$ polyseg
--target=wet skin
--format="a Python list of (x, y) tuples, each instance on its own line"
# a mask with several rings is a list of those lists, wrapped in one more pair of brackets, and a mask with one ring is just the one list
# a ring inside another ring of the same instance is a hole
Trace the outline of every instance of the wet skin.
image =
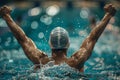
[[(6, 6), (1, 7), (0, 10), (0, 15), (6, 22), (8, 26), (11, 30), (14, 35), (23, 49), (25, 54), (34, 64), (34, 65), (42, 63), (43, 65), (48, 63), (50, 61), (54, 61), (55, 65), (58, 65), (65, 62), (66, 63), (70, 66), (75, 68), (82, 72), (84, 71), (84, 65), (85, 61), (87, 61), (90, 56), (91, 56), (93, 48), (94, 48), (95, 44), (100, 36), (104, 30), (110, 19), (115, 15), (116, 11), (116, 10), (112, 4), (109, 4), (104, 7), (105, 12), (106, 12), (102, 20), (101, 21), (91, 32), (83, 42), (79, 50), (74, 53), (70, 58), (67, 58), (66, 53), (67, 55), (67, 49), (52, 50), (52, 57), (50, 58), (42, 51), (38, 49), (32, 40), (26, 36), (22, 29), (15, 23), (10, 15), (10, 13), (12, 9), (10, 7)], [(40, 68), (40, 66), (35, 66), (35, 69)]]

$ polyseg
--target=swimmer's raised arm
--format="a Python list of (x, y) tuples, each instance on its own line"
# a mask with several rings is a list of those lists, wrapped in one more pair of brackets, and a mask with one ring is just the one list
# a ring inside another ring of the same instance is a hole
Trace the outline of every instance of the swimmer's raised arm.
[[(100, 36), (104, 30), (106, 26), (111, 18), (111, 17), (115, 15), (116, 11), (112, 4), (108, 4), (110, 5), (106, 5), (104, 8), (106, 12), (105, 16), (103, 18), (99, 24), (93, 29), (89, 35), (83, 42), (79, 50), (73, 55), (72, 54), (72, 58), (71, 56), (72, 60), (75, 60), (73, 61), (76, 65), (77, 68), (79, 64), (84, 64), (85, 61), (89, 58), (91, 54), (95, 44)], [(71, 64), (72, 66), (72, 63)]]
[[(24, 32), (13, 20), (10, 15), (11, 9), (11, 8), (7, 6), (4, 6), (0, 8), (0, 15), (6, 22), (8, 26), (11, 30), (14, 35), (22, 47), (27, 57), (35, 64), (39, 64), (42, 59), (42, 58), (46, 58), (48, 56), (46, 55), (42, 52), (43, 51), (38, 50), (36, 46), (31, 39), (26, 36)], [(42, 61), (43, 63), (45, 62), (43, 61)]]
[(110, 19), (115, 15), (116, 11), (115, 7), (111, 4), (109, 4), (105, 6), (104, 9), (106, 13), (105, 14), (105, 15), (101, 21), (91, 32), (89, 36), (90, 39), (92, 40), (96, 40), (96, 42), (104, 30)]

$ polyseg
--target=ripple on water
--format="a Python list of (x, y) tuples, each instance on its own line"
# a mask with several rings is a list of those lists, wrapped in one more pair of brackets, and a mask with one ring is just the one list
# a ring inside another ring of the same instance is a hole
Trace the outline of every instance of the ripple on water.
[[(36, 71), (37, 72), (33, 71), (34, 66), (31, 67), (30, 65), (26, 65), (21, 64), (20, 66), (17, 66), (13, 63), (15, 62), (7, 64), (6, 65), (5, 69), (1, 69), (0, 67), (0, 80), (6, 80), (11, 79), (16, 80), (20, 79), (18, 80), (23, 80), (27, 79), (32, 80), (90, 80), (88, 79), (93, 80), (109, 80), (109, 79), (111, 80), (116, 79), (114, 80), (119, 80), (120, 76), (120, 71), (118, 70), (114, 71), (116, 70), (111, 71), (107, 70), (100, 70), (102, 71), (96, 70), (96, 72), (90, 72), (81, 73), (77, 70), (73, 68), (72, 68), (66, 64), (64, 63), (60, 65), (54, 65), (54, 62), (49, 62), (48, 64), (44, 65), (40, 65), (41, 67), (42, 68)], [(27, 66), (27, 68), (25, 67)]]

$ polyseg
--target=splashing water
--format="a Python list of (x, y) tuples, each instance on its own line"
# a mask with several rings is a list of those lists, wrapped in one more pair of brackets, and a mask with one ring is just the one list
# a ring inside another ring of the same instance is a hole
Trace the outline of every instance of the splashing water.
[[(98, 73), (99, 72), (95, 73), (82, 73), (75, 69), (69, 66), (65, 63), (58, 65), (54, 65), (54, 62), (52, 61), (50, 62), (45, 65), (40, 65), (41, 67), (39, 70), (35, 71), (33, 71), (33, 68), (34, 66), (31, 67), (31, 65), (28, 66), (27, 64), (26, 66), (21, 64), (21, 66), (17, 67), (16, 68), (14, 63), (14, 65), (12, 64), (11, 66), (11, 63), (7, 64), (4, 64), (4, 67), (5, 69), (0, 70), (0, 79), (3, 80), (9, 79), (18, 80), (26, 80), (24, 79), (31, 80), (90, 80), (88, 79), (93, 80), (112, 80), (114, 79), (119, 80), (120, 76), (120, 71), (102, 71)], [(25, 63), (29, 63), (27, 62), (24, 60)], [(28, 68), (25, 67), (27, 66)], [(9, 64), (9, 68), (8, 66)], [(4, 77), (5, 76), (7, 77)]]

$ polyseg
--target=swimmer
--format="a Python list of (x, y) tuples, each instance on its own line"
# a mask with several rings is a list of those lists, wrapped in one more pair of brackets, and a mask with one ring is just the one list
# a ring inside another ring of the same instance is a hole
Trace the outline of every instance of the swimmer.
[(67, 51), (70, 44), (69, 39), (68, 33), (64, 28), (58, 27), (57, 27), (51, 31), (50, 37), (49, 39), (49, 43), (52, 50), (52, 57), (49, 58), (43, 51), (39, 50), (31, 39), (27, 37), (23, 31), (13, 20), (10, 15), (11, 10), (12, 9), (7, 6), (4, 6), (0, 8), (0, 16), (4, 19), (11, 30), (16, 38), (23, 49), (26, 56), (32, 61), (34, 65), (38, 65), (39, 66), (35, 66), (35, 69), (39, 69), (40, 68), (39, 64), (46, 64), (50, 61), (54, 61), (54, 64), (57, 65), (58, 65), (65, 62), (66, 63), (70, 66), (75, 68), (82, 72), (84, 72), (84, 63), (88, 60), (92, 53), (93, 47), (94, 49), (95, 44), (100, 36), (104, 30), (110, 19), (115, 15), (116, 11), (113, 5), (111, 4), (109, 4), (104, 7), (106, 13), (101, 21), (91, 32), (83, 42), (79, 50), (74, 53), (70, 58), (67, 58)]

